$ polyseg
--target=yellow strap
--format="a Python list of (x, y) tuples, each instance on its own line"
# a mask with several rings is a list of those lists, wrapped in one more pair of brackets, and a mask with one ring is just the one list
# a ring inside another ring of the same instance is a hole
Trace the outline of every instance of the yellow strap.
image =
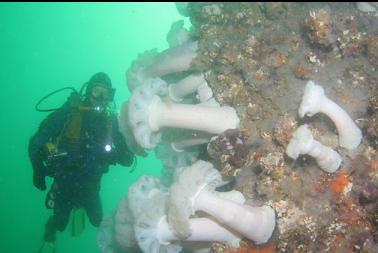
[(63, 136), (65, 139), (72, 140), (76, 140), (80, 139), (81, 126), (82, 120), (82, 113), (81, 115), (80, 111), (76, 111), (74, 112), (73, 112), (68, 120), (68, 121), (63, 132)]

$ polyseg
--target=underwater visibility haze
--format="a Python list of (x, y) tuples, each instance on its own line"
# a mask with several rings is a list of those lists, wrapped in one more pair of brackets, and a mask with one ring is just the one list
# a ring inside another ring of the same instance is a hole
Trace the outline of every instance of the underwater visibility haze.
[[(0, 3), (0, 56), (1, 108), (1, 136), (3, 144), (0, 149), (1, 164), (0, 175), (0, 223), (2, 227), (0, 253), (11, 253), (37, 252), (43, 238), (44, 226), (52, 210), (47, 210), (44, 205), (46, 192), (38, 191), (32, 184), (32, 169), (27, 152), (29, 139), (35, 132), (47, 113), (35, 111), (34, 106), (38, 100), (49, 93), (62, 87), (71, 86), (78, 90), (94, 73), (102, 71), (109, 75), (116, 90), (115, 99), (118, 110), (129, 95), (125, 79), (126, 70), (139, 53), (152, 48), (163, 50), (168, 47), (166, 36), (172, 23), (182, 18), (178, 13), (174, 3)], [(119, 166), (112, 166), (102, 179), (101, 196), (105, 215), (114, 210), (122, 196), (126, 194), (129, 184), (145, 172), (159, 176), (162, 164), (152, 156), (138, 160), (137, 168), (131, 173), (131, 168)], [(57, 235), (57, 253), (101, 252), (96, 244), (97, 229), (86, 220), (86, 228), (79, 237), (71, 237), (70, 223), (64, 232)], [(40, 107), (46, 108), (60, 107), (70, 93), (66, 91), (48, 98)], [(47, 188), (51, 183), (51, 179), (47, 179)]]
[[(56, 252), (150, 253), (167, 252), (171, 253), (314, 252), (344, 253), (349, 252), (377, 253), (378, 247), (378, 3), (357, 2), (181, 2), (175, 3), (0, 3), (1, 127), (0, 221), (2, 226), (0, 252), (36, 252), (41, 244), (45, 223), (50, 213), (44, 206), (45, 194), (33, 187), (32, 170), (27, 151), (28, 141), (46, 115), (35, 110), (34, 106), (39, 99), (57, 89), (68, 86), (78, 89), (95, 73), (104, 71), (109, 75), (116, 90), (115, 100), (119, 113), (120, 131), (138, 156), (137, 168), (112, 166), (102, 179), (100, 192), (105, 213), (100, 228), (93, 228), (87, 218), (84, 233), (72, 238), (69, 224), (64, 232), (57, 234)], [(111, 96), (107, 78), (91, 85), (92, 103)], [(44, 108), (59, 107), (67, 98), (70, 92), (66, 90), (48, 98), (40, 106)]]

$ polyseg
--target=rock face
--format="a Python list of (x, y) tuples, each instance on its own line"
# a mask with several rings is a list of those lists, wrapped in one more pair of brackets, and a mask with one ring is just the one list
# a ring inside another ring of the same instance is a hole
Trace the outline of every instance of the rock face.
[[(236, 108), (240, 121), (240, 129), (225, 133), (213, 139), (208, 146), (208, 158), (218, 164), (223, 173), (236, 177), (235, 189), (242, 191), (251, 202), (268, 203), (276, 209), (278, 230), (269, 247), (279, 252), (378, 252), (377, 239), (377, 219), (378, 155), (377, 148), (378, 124), (377, 115), (378, 73), (376, 67), (378, 32), (376, 17), (370, 12), (360, 12), (354, 3), (188, 3), (184, 10), (191, 20), (193, 26), (188, 36), (198, 41), (198, 56), (192, 64), (203, 73), (218, 103)], [(323, 115), (300, 119), (298, 115), (298, 109), (308, 78), (323, 84), (327, 94), (345, 110), (363, 131), (363, 143), (353, 152), (337, 146), (337, 132), (332, 122)], [(338, 151), (344, 160), (339, 172), (331, 174), (321, 171), (314, 160), (304, 155), (295, 162), (285, 155), (285, 147), (299, 124), (308, 123), (316, 139)], [(229, 252), (226, 246), (213, 244), (213, 252)], [(253, 243), (245, 240), (241, 248), (254, 248)]]

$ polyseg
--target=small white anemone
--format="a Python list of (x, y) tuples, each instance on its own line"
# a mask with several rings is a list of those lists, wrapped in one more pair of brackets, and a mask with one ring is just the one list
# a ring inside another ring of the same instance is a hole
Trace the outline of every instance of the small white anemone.
[(191, 63), (192, 61), (197, 55), (198, 46), (196, 41), (189, 41), (182, 44), (168, 49), (160, 53), (157, 52), (156, 49), (148, 51), (140, 55), (137, 60), (134, 61), (132, 65), (127, 72), (127, 83), (130, 91), (133, 91), (137, 87), (142, 84), (146, 81), (146, 79), (157, 77), (161, 77), (168, 74), (190, 70), (192, 68)]
[[(144, 175), (129, 188), (128, 199), (130, 209), (134, 218), (134, 226), (135, 236), (139, 246), (144, 253), (158, 253), (162, 252), (171, 253), (176, 253), (181, 251), (182, 247), (180, 244), (180, 240), (171, 229), (166, 218), (166, 203), (167, 195), (166, 188), (160, 183), (159, 179), (152, 176)], [(192, 234), (185, 240), (192, 242), (213, 242), (218, 241), (227, 243), (235, 247), (241, 239), (238, 235), (209, 218), (194, 218), (189, 220), (189, 224)]]
[(133, 134), (137, 143), (144, 148), (153, 148), (160, 141), (161, 137), (161, 133), (156, 131), (152, 130), (149, 123), (150, 111), (149, 107), (153, 98), (157, 95), (166, 93), (166, 83), (162, 79), (158, 78), (151, 79), (147, 79), (143, 85), (137, 87), (130, 98), (128, 104), (128, 119), (132, 129)]
[[(168, 86), (168, 93), (171, 99), (176, 102), (181, 102), (185, 96), (195, 93), (196, 91), (200, 89), (200, 91), (204, 87), (208, 87), (205, 79), (203, 75), (201, 74), (192, 74), (177, 82), (178, 83), (173, 83)], [(212, 92), (210, 96), (212, 97)]]
[(192, 165), (186, 168), (180, 175), (178, 181), (173, 184), (170, 191), (169, 207), (168, 218), (169, 222), (180, 238), (185, 238), (191, 235), (190, 227), (188, 224), (189, 217), (197, 211), (202, 211), (208, 214), (220, 223), (228, 227), (233, 231), (259, 244), (267, 242), (271, 236), (275, 227), (275, 212), (270, 206), (254, 207), (239, 203), (221, 196), (214, 191), (217, 186), (221, 185), (222, 179), (220, 173), (215, 169), (211, 163), (199, 160)]
[(352, 150), (356, 148), (360, 144), (362, 137), (361, 131), (354, 122), (349, 116), (341, 107), (331, 100), (325, 96), (323, 87), (320, 86), (314, 83), (316, 82), (310, 80), (306, 85), (304, 94), (299, 109), (299, 113), (300, 117), (304, 117), (305, 115), (310, 116), (320, 112), (326, 114), (334, 123), (338, 131), (339, 137), (339, 145), (345, 148)]
[(127, 196), (125, 196), (120, 202), (116, 211), (114, 220), (115, 224), (114, 229), (115, 233), (115, 237), (118, 247), (122, 249), (125, 252), (134, 252), (138, 247), (137, 241), (135, 237), (134, 231), (133, 224), (132, 214), (128, 204)]
[(190, 35), (189, 37), (189, 32), (184, 26), (184, 20), (180, 20), (173, 23), (172, 24), (170, 30), (167, 35), (167, 41), (170, 47), (173, 47), (181, 45), (189, 41)]
[(145, 157), (148, 155), (144, 150), (138, 143), (135, 138), (133, 132), (131, 125), (130, 127), (129, 119), (128, 110), (129, 112), (128, 105), (128, 101), (127, 101), (122, 104), (119, 116), (119, 118), (118, 122), (120, 131), (124, 138), (128, 147), (134, 154)]
[(159, 222), (166, 212), (166, 200), (167, 194), (166, 189), (160, 182), (158, 178), (144, 174), (141, 178), (129, 187), (128, 198), (128, 203), (134, 219), (134, 227), (135, 237), (139, 246), (144, 253), (157, 253), (162, 252), (173, 253), (177, 253), (181, 251), (182, 247), (177, 244), (163, 243), (159, 240), (158, 236), (161, 232), (158, 226)]
[(335, 151), (331, 148), (322, 144), (314, 139), (311, 132), (308, 127), (308, 125), (301, 125), (293, 134), (293, 136), (288, 145), (286, 149), (286, 154), (290, 157), (295, 160), (301, 155), (307, 154), (315, 158), (319, 166), (325, 171), (331, 173), (335, 172), (340, 166), (341, 162), (341, 156)]
[[(210, 139), (210, 135), (202, 133), (192, 133), (189, 135), (184, 132), (180, 131), (182, 136), (178, 138), (177, 137), (167, 142), (164, 141), (155, 147), (156, 157), (162, 161), (164, 166), (163, 171), (164, 176), (163, 179), (164, 183), (168, 183), (169, 185), (173, 182), (171, 181), (176, 179), (181, 172), (183, 167), (189, 166), (195, 161), (196, 161), (201, 151), (201, 145), (208, 143)], [(164, 132), (168, 133), (169, 131)]]
[(166, 83), (159, 78), (152, 78), (135, 89), (129, 101), (128, 108), (129, 122), (133, 130), (134, 136), (139, 145), (145, 148), (154, 148), (161, 138), (161, 134), (160, 130), (164, 128), (170, 128), (196, 130), (214, 134), (218, 134), (230, 129), (236, 129), (239, 125), (240, 121), (234, 108), (228, 106), (218, 107), (184, 104), (164, 103), (159, 96), (163, 93), (163, 95), (167, 93)]

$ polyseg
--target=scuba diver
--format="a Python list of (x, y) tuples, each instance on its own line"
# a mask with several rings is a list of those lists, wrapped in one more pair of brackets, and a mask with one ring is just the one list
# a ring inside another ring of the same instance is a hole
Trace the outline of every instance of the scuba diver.
[[(111, 80), (106, 73), (100, 72), (92, 76), (88, 82), (84, 84), (80, 92), (74, 91), (60, 109), (54, 109), (40, 125), (38, 130), (31, 138), (29, 144), (29, 155), (33, 169), (33, 183), (35, 187), (42, 191), (46, 189), (45, 176), (53, 177), (51, 188), (47, 194), (45, 203), (46, 207), (53, 210), (53, 214), (48, 220), (45, 226), (44, 243), (39, 252), (54, 252), (54, 249), (48, 250), (43, 248), (55, 248), (56, 231), (65, 231), (72, 210), (84, 209), (92, 225), (98, 227), (102, 219), (103, 213), (99, 193), (102, 174), (107, 172), (109, 165), (119, 164), (125, 166), (131, 166), (134, 161), (134, 155), (128, 147), (124, 138), (120, 132), (116, 115), (111, 109), (115, 90), (112, 86)], [(38, 102), (36, 107), (46, 97)], [(85, 94), (82, 94), (85, 86)]]

